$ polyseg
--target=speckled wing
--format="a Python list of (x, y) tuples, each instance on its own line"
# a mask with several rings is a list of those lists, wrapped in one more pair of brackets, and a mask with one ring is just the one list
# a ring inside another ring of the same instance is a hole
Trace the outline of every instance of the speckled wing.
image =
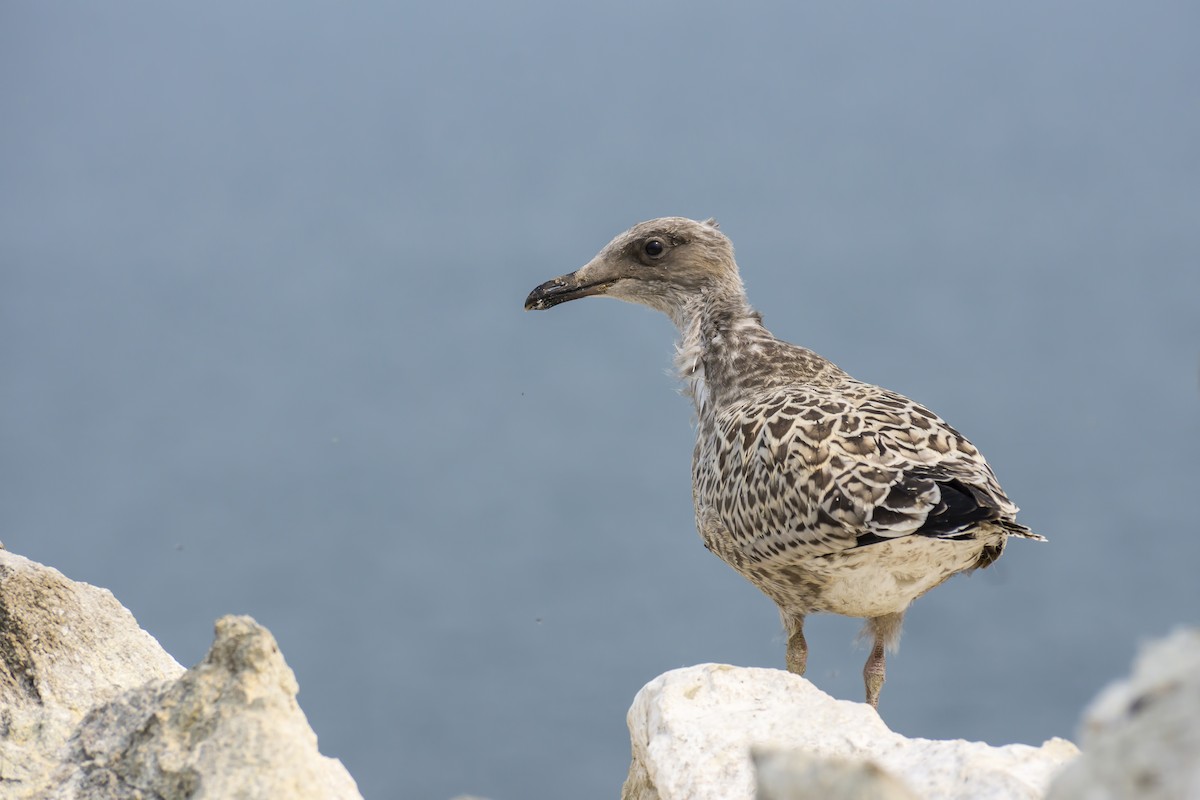
[(714, 521), (727, 531), (742, 555), (754, 561), (775, 560), (782, 555), (813, 556), (842, 551), (897, 537), (921, 535), (943, 538), (969, 538), (980, 523), (991, 521), (1013, 534), (1040, 538), (1012, 521), (1018, 509), (1005, 496), (988, 465), (973, 445), (936, 415), (904, 397), (870, 385), (851, 381), (835, 387), (799, 386), (776, 388), (717, 412), (712, 430), (700, 432), (694, 463), (694, 486), (698, 517)]

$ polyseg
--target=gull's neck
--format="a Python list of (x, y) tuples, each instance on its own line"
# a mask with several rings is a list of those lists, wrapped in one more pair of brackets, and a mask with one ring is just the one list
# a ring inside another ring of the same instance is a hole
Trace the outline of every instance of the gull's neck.
[(751, 307), (739, 285), (724, 290), (707, 288), (691, 296), (669, 312), (681, 335), (676, 347), (675, 366), (679, 376), (685, 383), (684, 393), (691, 397), (701, 420), (721, 408), (747, 398), (760, 389), (787, 385), (824, 384), (840, 381), (848, 376), (833, 364), (812, 351), (779, 340), (764, 327), (760, 314)]
[(722, 406), (734, 400), (744, 387), (741, 372), (753, 356), (762, 354), (765, 344), (778, 341), (762, 326), (761, 318), (749, 304), (743, 292), (706, 289), (694, 295), (675, 309), (671, 315), (682, 336), (676, 347), (675, 367), (685, 383), (685, 393), (692, 398), (698, 413), (702, 416), (716, 406)]

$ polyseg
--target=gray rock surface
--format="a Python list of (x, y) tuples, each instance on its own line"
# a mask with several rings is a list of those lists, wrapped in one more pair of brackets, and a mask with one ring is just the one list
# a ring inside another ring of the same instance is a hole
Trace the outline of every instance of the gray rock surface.
[[(857, 797), (995, 800), (1041, 797), (1056, 771), (1079, 753), (1072, 743), (1056, 738), (1037, 748), (1024, 745), (993, 746), (978, 742), (910, 739), (890, 731), (874, 710), (865, 704), (833, 699), (801, 677), (787, 672), (709, 664), (668, 672), (647, 684), (637, 695), (628, 715), (634, 759), (622, 795), (626, 800), (733, 800), (756, 797), (755, 771), (750, 752), (760, 751), (760, 763), (776, 782), (762, 786), (762, 798), (809, 798), (789, 775), (851, 784), (846, 794), (825, 792), (823, 798)], [(790, 761), (778, 752), (803, 752), (817, 762)]]
[(248, 617), (227, 616), (217, 621), (215, 642), (203, 661), (176, 680), (155, 682), (121, 695), (90, 713), (69, 741), (67, 757), (52, 779), (46, 796), (52, 800), (98, 800), (139, 795), (217, 800), (223, 798), (319, 798), (328, 800), (360, 798), (354, 781), (339, 761), (320, 756), (315, 736), (296, 700), (298, 686), (270, 633)]
[(0, 551), (0, 793), (9, 798), (37, 797), (37, 784), (58, 764), (59, 752), (87, 712), (129, 689), (144, 685), (147, 681), (173, 679), (185, 671), (140, 627), (131, 615), (107, 590), (68, 580), (60, 572), (6, 551)]
[(1083, 755), (1056, 779), (1048, 796), (1052, 800), (1116, 800), (1123, 797), (1150, 800), (1194, 800), (1200, 797), (1200, 629), (1186, 629), (1144, 647), (1136, 661), (1131, 677), (1108, 686), (1086, 710), (1080, 733)]
[(76, 800), (207, 798), (361, 798), (354, 782), (339, 761), (319, 755), (316, 738), (296, 701), (297, 685), (271, 634), (248, 617), (225, 617), (217, 622), (215, 643), (201, 663), (185, 672), (107, 591), (67, 580), (57, 571), (0, 551), (0, 797)]
[(857, 800), (921, 800), (906, 785), (871, 761), (819, 757), (803, 751), (782, 751), (757, 749), (751, 753), (757, 778), (756, 800), (828, 800), (832, 798), (853, 798)]

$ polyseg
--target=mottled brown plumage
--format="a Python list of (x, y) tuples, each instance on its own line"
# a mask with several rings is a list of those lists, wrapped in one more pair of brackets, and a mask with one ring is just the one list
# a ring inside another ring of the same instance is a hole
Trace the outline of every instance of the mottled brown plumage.
[(802, 675), (808, 653), (802, 630), (805, 615), (825, 611), (865, 619), (874, 644), (863, 674), (868, 702), (876, 706), (884, 678), (885, 649), (897, 643), (903, 614), (913, 600), (957, 573), (987, 566), (1000, 556), (1008, 536), (1043, 539), (1014, 521), (1018, 508), (1007, 498), (980, 452), (940, 417), (903, 396), (857, 380), (812, 351), (775, 339), (747, 301), (730, 243), (714, 223), (675, 217), (643, 222), (616, 238), (582, 269), (540, 285), (526, 299), (526, 309), (542, 309), (584, 296), (602, 293), (668, 313), (682, 334), (675, 363), (697, 410), (698, 426), (692, 473), (697, 526), (706, 546), (776, 602), (788, 634), (787, 666)]

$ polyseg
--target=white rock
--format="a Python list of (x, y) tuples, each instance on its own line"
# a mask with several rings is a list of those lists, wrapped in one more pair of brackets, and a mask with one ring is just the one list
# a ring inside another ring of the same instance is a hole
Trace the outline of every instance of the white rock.
[(37, 797), (37, 785), (58, 762), (58, 753), (83, 717), (97, 704), (107, 702), (125, 690), (144, 685), (147, 681), (174, 678), (184, 671), (105, 589), (70, 581), (57, 571), (0, 549), (0, 785), (6, 798)]
[(57, 571), (0, 550), (0, 797), (15, 800), (115, 800), (119, 798), (232, 798), (361, 799), (354, 782), (339, 761), (321, 756), (314, 735), (296, 701), (297, 685), (269, 632), (247, 617), (227, 617), (217, 622), (215, 644), (202, 662), (186, 673), (106, 590), (68, 580)]
[(1094, 700), (1085, 713), (1080, 735), (1084, 754), (1055, 780), (1048, 798), (1055, 800), (1115, 800), (1119, 798), (1143, 798), (1147, 800), (1194, 800), (1200, 797), (1200, 629), (1179, 630), (1169, 637), (1144, 647), (1136, 660), (1132, 676), (1109, 686)]
[(217, 621), (215, 642), (203, 661), (176, 680), (156, 682), (126, 693), (91, 712), (71, 739), (66, 762), (56, 771), (45, 794), (48, 800), (105, 800), (139, 795), (216, 800), (226, 798), (361, 799), (354, 781), (339, 761), (319, 755), (316, 738), (296, 700), (298, 687), (271, 634), (248, 617), (227, 616)]
[(803, 751), (782, 751), (756, 749), (751, 752), (757, 779), (756, 800), (825, 800), (829, 798), (853, 798), (857, 800), (920, 800), (906, 785), (871, 761), (819, 757)]
[[(961, 798), (974, 800), (1040, 798), (1055, 772), (1079, 753), (1067, 740), (1054, 739), (1037, 748), (1021, 744), (996, 747), (976, 742), (909, 739), (889, 730), (875, 711), (865, 704), (837, 700), (821, 692), (804, 678), (782, 671), (707, 664), (669, 672), (650, 682), (638, 693), (628, 715), (634, 757), (622, 795), (625, 800), (732, 800), (755, 797), (755, 778), (750, 751), (802, 751), (817, 758), (872, 763), (896, 779), (895, 793), (878, 797), (904, 797), (903, 790), (925, 799)], [(858, 796), (825, 794), (830, 798)], [(801, 798), (801, 793), (782, 797)]]

